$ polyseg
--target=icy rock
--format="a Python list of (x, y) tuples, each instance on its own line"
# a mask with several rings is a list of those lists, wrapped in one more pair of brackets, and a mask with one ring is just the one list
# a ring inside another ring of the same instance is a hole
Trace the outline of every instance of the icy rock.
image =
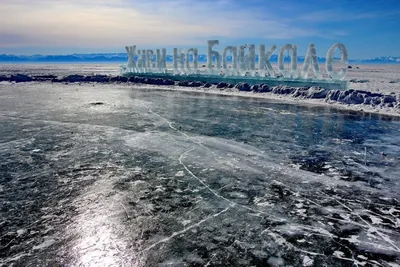
[(67, 76), (62, 79), (61, 78), (61, 82), (83, 82), (85, 77), (81, 75), (69, 75)]
[(213, 85), (210, 83), (206, 83), (202, 86), (205, 88), (209, 88)]
[(383, 94), (378, 93), (366, 92), (368, 96), (373, 97), (383, 97)]
[(239, 91), (250, 91), (251, 89), (250, 85), (247, 83), (239, 83), (235, 86), (238, 90), (239, 88)]
[(113, 83), (118, 82), (118, 76), (116, 77), (111, 77), (109, 81), (109, 82)]
[(395, 103), (396, 101), (396, 97), (391, 95), (385, 95), (382, 100), (382, 103), (386, 104), (391, 103)]
[(92, 78), (92, 76), (84, 76), (82, 80), (82, 82), (90, 82)]
[(188, 86), (191, 87), (199, 87), (203, 85), (203, 83), (198, 81), (194, 81), (190, 82)]
[(294, 97), (306, 97), (308, 94), (308, 88), (297, 88), (292, 95)]
[(366, 96), (364, 99), (364, 103), (363, 104), (367, 105), (371, 104), (371, 102), (372, 98), (370, 96)]
[(264, 85), (260, 85), (258, 91), (259, 92), (263, 92), (261, 93), (267, 92), (271, 92), (271, 91), (270, 87), (266, 84), (262, 84)]
[(162, 78), (158, 78), (156, 79), (155, 80), (155, 84), (158, 85), (163, 85), (164, 81)]
[(216, 88), (221, 89), (221, 88), (225, 88), (229, 85), (227, 83), (223, 82), (219, 82), (216, 87)]
[(128, 80), (128, 78), (123, 76), (118, 76), (118, 82), (127, 82)]
[(128, 82), (133, 83), (135, 83), (135, 77), (132, 76), (128, 78)]
[(189, 86), (189, 82), (187, 81), (179, 81), (178, 84), (178, 86), (188, 87)]
[(109, 81), (113, 83), (122, 82), (128, 82), (128, 78), (123, 76), (114, 76), (116, 77), (111, 77)]
[(344, 103), (349, 104), (362, 104), (364, 102), (364, 98), (363, 95), (356, 92), (351, 92), (350, 94), (346, 96), (343, 100)]
[(259, 85), (252, 85), (250, 88), (251, 91), (258, 92), (259, 88)]
[(105, 75), (94, 75), (96, 76), (91, 76), (91, 82), (104, 83), (108, 83), (110, 79), (111, 78)]
[(37, 75), (33, 76), (33, 79), (37, 81), (47, 81), (57, 78), (57, 76), (53, 75)]
[(308, 93), (307, 97), (313, 99), (319, 99), (326, 98), (327, 94), (328, 94), (328, 90), (324, 89), (320, 87), (316, 87), (314, 86), (308, 89)]
[(388, 103), (384, 105), (387, 107), (391, 107), (390, 108), (394, 107), (394, 104), (392, 103)]
[(296, 90), (296, 88), (294, 88), (283, 86), (277, 86), (273, 88), (272, 91), (275, 94), (285, 94), (285, 95), (289, 94), (293, 94)]
[(148, 84), (157, 85), (163, 85), (163, 79), (159, 78), (148, 78), (147, 82)]
[(336, 101), (337, 101), (341, 92), (340, 90), (333, 90), (329, 91), (326, 97), (327, 100)]
[(175, 85), (175, 82), (173, 80), (169, 79), (164, 79), (163, 81), (163, 85), (169, 85), (167, 86)]
[(381, 103), (381, 98), (379, 97), (373, 97), (371, 102), (372, 102), (373, 105), (380, 105)]
[(349, 90), (345, 91), (340, 91), (340, 92), (337, 99), (336, 100), (336, 101), (344, 103), (345, 102), (345, 98), (354, 90)]
[(152, 83), (151, 79), (152, 81), (152, 78), (144, 78), (142, 82), (142, 83), (147, 84), (151, 84)]
[(13, 75), (10, 77), (10, 81), (13, 82), (19, 83), (22, 82), (30, 82), (34, 80), (30, 77), (31, 76), (20, 74), (15, 74), (17, 75)]
[(134, 76), (133, 82), (134, 81), (136, 83), (144, 83), (144, 80), (146, 80), (142, 77)]

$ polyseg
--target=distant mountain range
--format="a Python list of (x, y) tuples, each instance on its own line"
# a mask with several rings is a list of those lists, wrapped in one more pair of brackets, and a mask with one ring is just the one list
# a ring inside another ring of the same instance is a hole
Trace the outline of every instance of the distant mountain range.
[[(82, 54), (60, 55), (10, 55), (0, 54), (0, 63), (126, 63), (128, 58), (126, 53), (99, 53), (95, 54)], [(356, 64), (400, 64), (400, 57), (392, 57), (388, 56), (384, 57), (363, 59), (353, 59), (349, 60), (349, 63)], [(198, 56), (199, 62), (206, 62), (207, 56), (203, 54)], [(271, 62), (278, 62), (278, 55), (272, 55), (270, 59)], [(304, 56), (297, 57), (300, 64), (304, 61)], [(167, 62), (172, 62), (173, 57), (170, 55), (167, 56)], [(318, 61), (322, 63), (326, 60), (324, 57), (319, 57)], [(285, 62), (289, 62), (289, 57), (285, 57)], [(228, 55), (228, 61), (231, 61), (231, 57)], [(258, 56), (256, 56), (256, 61), (258, 61)]]

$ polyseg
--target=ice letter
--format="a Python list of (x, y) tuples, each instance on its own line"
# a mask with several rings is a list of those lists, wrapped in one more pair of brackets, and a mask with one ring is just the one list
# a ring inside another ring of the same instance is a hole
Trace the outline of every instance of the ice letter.
[(300, 72), (300, 77), (307, 80), (310, 66), (310, 62), (313, 66), (313, 72), (315, 76), (315, 78), (320, 79), (322, 78), (319, 67), (318, 60), (316, 52), (316, 49), (314, 44), (310, 44), (305, 58), (304, 61), (301, 73)]
[(146, 65), (147, 67), (150, 72), (153, 72), (155, 67), (154, 56), (154, 51), (149, 49), (149, 50), (146, 51), (147, 64)]
[(129, 72), (135, 72), (137, 71), (136, 67), (136, 63), (134, 59), (134, 58), (136, 51), (136, 45), (132, 46), (127, 46), (125, 47), (128, 55), (128, 62), (127, 67)]
[(163, 73), (166, 71), (166, 50), (164, 47), (162, 50), (162, 53), (160, 53), (160, 49), (156, 49), (156, 51), (157, 71)]
[[(239, 75), (246, 75), (247, 71), (249, 71), (252, 76), (254, 75), (255, 65), (255, 45), (246, 45), (244, 46), (239, 46), (239, 52), (238, 56), (239, 66)], [(245, 54), (245, 48), (249, 47), (249, 52), (246, 56)]]
[[(181, 48), (179, 56), (178, 54), (178, 50), (179, 49), (175, 48), (173, 50), (173, 65), (174, 73), (177, 74), (183, 74), (184, 72), (184, 50), (182, 49)], [(178, 60), (180, 64), (179, 70), (178, 67)]]
[(249, 48), (249, 54), (247, 55), (246, 62), (247, 67), (250, 71), (251, 76), (254, 76), (255, 64), (255, 45), (253, 44), (251, 44)]
[[(289, 77), (296, 78), (297, 76), (297, 46), (295, 45), (286, 44), (286, 45), (281, 47), (280, 50), (278, 60), (279, 65), (278, 66), (280, 73), (285, 77)], [(284, 66), (284, 52), (287, 51), (291, 52), (291, 67), (290, 71), (285, 71)]]
[[(224, 49), (222, 58), (223, 62), (223, 70), (226, 76), (227, 75), (231, 75), (236, 71), (237, 67), (237, 48), (232, 46), (228, 46)], [(229, 50), (232, 54), (232, 68), (233, 69), (229, 70), (227, 64), (227, 59), (226, 55)]]
[[(207, 62), (207, 66), (209, 74), (219, 74), (221, 68), (220, 55), (217, 51), (212, 50), (212, 47), (215, 45), (219, 45), (219, 40), (208, 40), (208, 47)], [(216, 61), (216, 73), (213, 69), (213, 66), (212, 61), (213, 56), (215, 57)]]
[(246, 69), (245, 58), (245, 46), (239, 46), (238, 61), (238, 71), (240, 76), (245, 74)]
[[(197, 74), (198, 70), (198, 49), (196, 48), (189, 48), (186, 54), (186, 68), (188, 73), (192, 73)], [(193, 59), (193, 69), (191, 69), (190, 64), (190, 53), (192, 53)]]
[(265, 52), (265, 45), (259, 45), (259, 66), (260, 76), (265, 76), (265, 74), (264, 70), (266, 70), (266, 72), (268, 75), (269, 76), (274, 76), (274, 71), (269, 59), (273, 53), (276, 49), (276, 45), (271, 46), (271, 47), (268, 52)]
[(142, 50), (141, 55), (142, 59), (141, 63), (142, 61), (142, 68), (144, 73), (146, 73), (148, 71), (147, 68), (147, 55), (146, 50)]
[(138, 57), (137, 68), (139, 73), (141, 73), (146, 72), (145, 68), (146, 58), (145, 50), (138, 50)]
[[(348, 54), (347, 50), (344, 45), (340, 43), (335, 43), (328, 51), (326, 57), (326, 70), (330, 78), (334, 80), (343, 80), (345, 77), (347, 73), (348, 67), (347, 69), (348, 61)], [(336, 48), (339, 48), (341, 51), (341, 57), (340, 61), (335, 60), (333, 59), (334, 53)], [(336, 73), (333, 69), (333, 63), (335, 62), (340, 62), (342, 66), (340, 72)]]

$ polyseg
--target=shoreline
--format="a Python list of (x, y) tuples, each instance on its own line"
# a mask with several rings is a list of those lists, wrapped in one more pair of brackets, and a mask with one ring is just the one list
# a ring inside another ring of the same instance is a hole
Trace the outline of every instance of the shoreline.
[(400, 117), (400, 96), (394, 93), (374, 92), (371, 90), (358, 90), (354, 89), (342, 90), (332, 90), (317, 86), (305, 87), (294, 87), (282, 85), (270, 86), (266, 84), (252, 85), (245, 83), (230, 84), (223, 82), (216, 84), (207, 83), (195, 81), (176, 81), (169, 79), (130, 77), (98, 75), (85, 76), (76, 74), (65, 76), (61, 78), (53, 74), (41, 75), (31, 75), (17, 74), (9, 76), (0, 76), (0, 84), (6, 84), (33, 83), (75, 85), (88, 84), (100, 86), (102, 85), (130, 87), (158, 90), (213, 94), (214, 95), (244, 97), (277, 101), (285, 103), (306, 106), (312, 106), (329, 107), (338, 110), (352, 111), (360, 113), (375, 114), (394, 117)]
[(213, 95), (233, 97), (240, 97), (261, 99), (277, 101), (278, 102), (297, 105), (305, 106), (328, 107), (344, 111), (353, 111), (359, 113), (363, 113), (388, 116), (400, 118), (400, 109), (386, 107), (382, 108), (373, 107), (369, 105), (365, 105), (345, 104), (333, 101), (327, 101), (324, 99), (312, 99), (296, 98), (289, 95), (278, 95), (270, 92), (262, 93), (239, 91), (234, 91), (220, 90), (216, 88), (196, 88), (175, 86), (149, 85), (144, 84), (140, 85), (136, 84), (132, 85), (128, 85), (119, 84), (119, 86), (144, 89), (150, 89), (162, 91), (171, 91), (193, 93), (203, 93)]

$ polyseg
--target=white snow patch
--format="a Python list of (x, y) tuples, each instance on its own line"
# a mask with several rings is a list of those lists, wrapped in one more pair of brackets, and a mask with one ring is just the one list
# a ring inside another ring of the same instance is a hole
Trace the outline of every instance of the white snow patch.
[(372, 222), (372, 224), (381, 224), (382, 222), (383, 221), (379, 218), (375, 216), (371, 215), (369, 216)]
[(141, 168), (137, 166), (138, 167), (136, 167), (132, 170), (136, 173), (138, 173), (142, 171), (142, 168)]
[(302, 203), (299, 203), (294, 205), (299, 209), (300, 209), (304, 206), (303, 205)]
[(284, 266), (284, 262), (282, 258), (280, 257), (270, 257), (267, 262), (270, 265), (274, 267), (283, 266)]
[(304, 256), (303, 261), (303, 266), (312, 266), (314, 262), (314, 260), (307, 256)]
[(185, 176), (185, 173), (183, 171), (179, 171), (174, 175), (177, 177), (181, 177)]
[(25, 229), (21, 229), (17, 230), (17, 232), (18, 236), (20, 236), (26, 233), (28, 231)]
[(42, 243), (38, 245), (33, 247), (32, 249), (35, 250), (39, 250), (52, 246), (56, 241), (54, 239), (48, 238), (49, 239), (44, 239), (46, 240)]
[(338, 258), (343, 258), (345, 254), (343, 252), (339, 251), (334, 251), (333, 256), (337, 257)]
[(191, 220), (184, 220), (183, 219), (182, 224), (185, 226), (191, 223)]

